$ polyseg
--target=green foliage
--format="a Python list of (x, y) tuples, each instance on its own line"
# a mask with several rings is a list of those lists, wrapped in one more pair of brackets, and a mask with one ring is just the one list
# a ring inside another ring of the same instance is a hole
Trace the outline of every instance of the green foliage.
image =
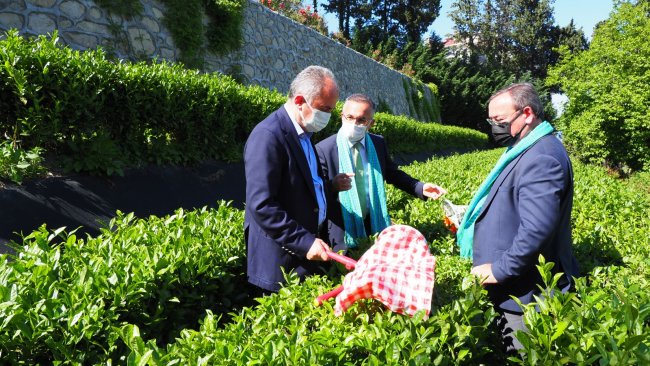
[[(119, 174), (128, 166), (145, 163), (168, 164), (187, 164), (210, 158), (229, 161), (240, 159), (244, 143), (251, 129), (286, 100), (280, 93), (255, 86), (245, 87), (229, 77), (215, 74), (202, 74), (169, 63), (113, 63), (100, 51), (80, 52), (56, 45), (56, 33), (51, 41), (42, 36), (36, 40), (27, 40), (10, 31), (0, 46), (0, 131), (21, 141), (23, 147), (28, 150), (38, 146), (58, 156), (68, 170), (89, 172), (95, 174)], [(405, 118), (378, 114), (377, 132), (384, 134), (392, 145), (392, 152), (416, 152), (481, 146), (485, 140), (484, 136), (459, 129), (451, 130)], [(315, 136), (316, 141), (335, 133), (340, 126), (340, 102), (327, 128)], [(434, 105), (427, 102), (423, 92), (414, 87), (413, 93), (417, 93), (422, 112), (430, 115)], [(423, 132), (422, 139), (408, 134)], [(449, 139), (442, 135), (457, 136)], [(425, 140), (435, 135), (435, 140)]]
[(43, 162), (43, 149), (39, 147), (34, 147), (28, 151), (26, 151), (9, 141), (2, 141), (0, 144), (0, 178), (7, 179), (20, 185), (24, 179), (35, 177), (43, 173), (45, 169), (42, 164)]
[(483, 59), (489, 64), (500, 68), (519, 77), (526, 72), (536, 79), (545, 79), (548, 67), (557, 61), (557, 53), (554, 49), (561, 45), (568, 45), (575, 51), (586, 49), (587, 44), (583, 31), (575, 28), (572, 22), (568, 27), (560, 27), (554, 24), (552, 0), (529, 1), (525, 0), (495, 0), (486, 2), (482, 0), (457, 0), (452, 5), (450, 16), (454, 22), (455, 40), (461, 44), (455, 50), (456, 56), (474, 60)]
[[(220, 55), (229, 53), (240, 48), (243, 42), (243, 35), (242, 30), (244, 19), (244, 9), (248, 2), (244, 0), (215, 0), (205, 1), (205, 11), (211, 21), (206, 31), (206, 37), (208, 44), (208, 48), (212, 53)], [(180, 3), (184, 3), (184, 1), (176, 0)]]
[[(288, 285), (277, 294), (258, 299), (255, 306), (241, 308), (245, 249), (242, 230), (243, 212), (221, 203), (217, 210), (178, 211), (172, 216), (142, 220), (122, 213), (97, 237), (83, 240), (58, 230), (50, 234), (44, 227), (26, 237), (21, 245), (15, 244), (16, 256), (0, 256), (0, 354), (5, 362), (34, 364), (65, 363), (97, 364), (120, 363), (160, 365), (175, 364), (389, 364), (393, 365), (532, 364), (647, 364), (650, 344), (650, 201), (645, 191), (611, 177), (602, 168), (576, 163), (573, 219), (575, 252), (585, 277), (578, 281), (576, 293), (560, 294), (550, 270), (552, 264), (540, 260), (539, 269), (548, 286), (537, 300), (538, 313), (533, 305), (527, 306), (524, 317), (530, 333), (516, 335), (526, 348), (516, 357), (504, 355), (494, 325), (495, 313), (483, 290), (469, 274), (471, 262), (459, 257), (454, 237), (442, 224), (441, 202), (416, 200), (391, 186), (387, 187), (388, 207), (393, 221), (414, 226), (424, 234), (437, 261), (434, 303), (428, 320), (420, 314), (412, 318), (388, 312), (375, 300), (360, 301), (339, 318), (333, 314), (333, 301), (314, 308), (313, 299), (340, 284), (340, 276), (326, 277), (314, 276), (299, 284), (296, 275), (288, 275)], [(499, 149), (435, 159), (404, 168), (408, 173), (422, 180), (438, 183), (449, 190), (447, 197), (454, 203), (466, 204), (503, 151)]]
[[(207, 49), (214, 54), (226, 54), (241, 47), (242, 41), (243, 10), (245, 5), (244, 0), (163, 0), (166, 10), (163, 21), (165, 25), (170, 31), (176, 44), (181, 51), (181, 61), (189, 67), (202, 67), (206, 49), (204, 45), (207, 40)], [(209, 24), (204, 28), (202, 16), (204, 12), (209, 17)]]
[(403, 78), (403, 87), (409, 106), (409, 111), (412, 116), (420, 121), (431, 122), (440, 122), (440, 112), (437, 94), (433, 90), (429, 89), (430, 86), (424, 84), (418, 80)]
[(452, 149), (464, 149), (468, 150), (485, 148), (487, 144), (487, 136), (477, 131), (453, 126), (446, 126), (435, 123), (424, 123), (402, 116), (396, 116), (383, 113), (375, 113), (375, 125), (372, 127), (371, 132), (383, 135), (390, 147), (392, 153), (410, 153), (442, 151)]
[(411, 318), (384, 311), (375, 301), (362, 301), (339, 318), (333, 315), (333, 304), (329, 302), (320, 307), (314, 307), (312, 303), (315, 296), (331, 289), (332, 282), (321, 277), (312, 277), (300, 285), (294, 276), (289, 278), (289, 285), (275, 295), (258, 299), (259, 305), (254, 308), (246, 308), (235, 317), (232, 322), (222, 329), (217, 329), (215, 316), (207, 315), (199, 331), (184, 331), (176, 343), (168, 347), (166, 354), (158, 360), (158, 364), (196, 364), (196, 360), (205, 360), (215, 364), (249, 365), (254, 364), (378, 364), (398, 365), (411, 364), (471, 364), (491, 359), (493, 351), (489, 348), (490, 334), (488, 330), (495, 312), (488, 306), (484, 291), (475, 283), (470, 283), (463, 289), (464, 295), (434, 312), (427, 320), (420, 314)]
[(124, 17), (130, 18), (136, 16), (141, 15), (143, 10), (143, 6), (140, 0), (95, 0), (95, 3), (104, 9), (105, 9), (111, 13)]
[(310, 5), (303, 7), (302, 0), (260, 0), (261, 4), (276, 12), (308, 27), (309, 27), (326, 36), (328, 35), (327, 25), (324, 19), (318, 14), (317, 9), (312, 10)]
[(154, 339), (163, 345), (171, 341), (184, 329), (198, 327), (198, 319), (204, 316), (206, 309), (218, 314), (225, 314), (246, 299), (241, 291), (244, 248), (242, 231), (243, 213), (221, 202), (218, 209), (202, 209), (190, 212), (179, 209), (173, 215), (160, 218), (136, 219), (132, 214), (119, 214), (97, 238), (80, 239), (72, 233), (66, 235), (62, 228), (50, 233), (44, 227), (26, 236), (20, 246), (15, 244), (16, 256), (0, 256), (0, 354), (5, 364), (48, 364), (59, 362), (87, 364), (118, 362), (127, 349), (117, 330), (129, 324), (139, 327), (143, 337)]
[[(650, 296), (647, 290), (647, 281), (644, 286), (625, 278), (612, 290), (588, 284), (585, 278), (578, 279), (576, 293), (561, 293), (555, 290), (560, 274), (552, 275), (553, 263), (545, 263), (542, 258), (538, 267), (547, 286), (542, 295), (536, 298), (536, 303), (526, 305), (525, 322), (530, 332), (519, 332), (517, 336), (526, 349), (526, 359), (511, 358), (515, 363), (531, 365), (596, 364), (647, 364), (650, 360), (650, 342), (648, 338), (648, 322), (650, 318)], [(600, 281), (607, 276), (595, 270), (593, 282)], [(607, 306), (607, 311), (603, 311), (603, 306)]]
[[(242, 31), (244, 0), (161, 0), (165, 7), (163, 22), (173, 37), (175, 44), (181, 51), (180, 60), (187, 66), (191, 68), (202, 68), (207, 44), (207, 49), (214, 54), (226, 54), (241, 47), (242, 41)], [(127, 18), (141, 15), (143, 6), (140, 0), (96, 0), (97, 5), (112, 13)], [(202, 17), (204, 13), (209, 17), (209, 24), (204, 28)], [(120, 36), (114, 31), (116, 37)]]
[(68, 169), (102, 174), (119, 173), (124, 167), (139, 163), (191, 163), (206, 158), (234, 160), (240, 157), (244, 141), (254, 125), (282, 104), (285, 99), (281, 94), (258, 87), (244, 87), (229, 77), (186, 70), (180, 66), (163, 63), (148, 64), (114, 63), (109, 61), (102, 51), (80, 52), (56, 45), (56, 38), (49, 40), (43, 37), (36, 40), (23, 39), (11, 31), (0, 45), (0, 132), (20, 140), (25, 151), (37, 146), (61, 156)]
[(612, 13), (611, 18), (604, 22), (595, 30), (590, 49), (573, 56), (564, 48), (562, 63), (549, 72), (548, 85), (558, 84), (568, 97), (569, 101), (560, 120), (561, 127), (565, 132), (567, 144), (578, 157), (587, 161), (606, 164), (619, 169), (629, 168), (633, 170), (650, 169), (650, 83), (650, 45), (647, 41), (650, 37), (650, 3), (641, 1), (637, 5), (623, 3)]

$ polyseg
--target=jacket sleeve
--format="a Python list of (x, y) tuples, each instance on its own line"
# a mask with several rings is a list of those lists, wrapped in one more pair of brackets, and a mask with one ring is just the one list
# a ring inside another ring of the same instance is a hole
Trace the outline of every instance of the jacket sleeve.
[(290, 216), (280, 202), (281, 195), (286, 195), (286, 187), (282, 187), (283, 179), (283, 174), (293, 174), (286, 171), (287, 166), (278, 163), (289, 160), (288, 152), (279, 136), (272, 131), (261, 129), (256, 129), (250, 135), (245, 148), (244, 155), (246, 182), (246, 198), (247, 210), (255, 222), (267, 235), (284, 248), (304, 257), (315, 240), (315, 235), (309, 232)]
[(538, 155), (530, 160), (521, 174), (520, 182), (516, 188), (518, 197), (519, 225), (511, 247), (492, 265), (493, 274), (498, 282), (502, 282), (510, 278), (519, 276), (537, 261), (538, 254), (542, 252), (543, 247), (554, 234), (561, 215), (561, 202), (566, 190), (567, 173), (558, 160), (551, 155)]
[(376, 147), (377, 155), (382, 154), (383, 156), (378, 158), (384, 161), (383, 171), (384, 179), (387, 183), (391, 184), (403, 191), (424, 200), (428, 199), (423, 194), (423, 189), (424, 183), (412, 177), (402, 170), (398, 166), (389, 155), (387, 143), (383, 137), (379, 136), (379, 141), (374, 145), (381, 145), (381, 147)]

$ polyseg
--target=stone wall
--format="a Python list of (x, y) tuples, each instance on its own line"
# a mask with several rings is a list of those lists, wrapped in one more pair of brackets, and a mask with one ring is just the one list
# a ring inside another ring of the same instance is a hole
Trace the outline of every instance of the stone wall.
[[(245, 83), (258, 85), (286, 93), (293, 77), (306, 66), (316, 64), (330, 68), (337, 77), (343, 98), (352, 93), (359, 92), (368, 94), (377, 102), (383, 102), (389, 106), (394, 114), (411, 116), (417, 118), (425, 113), (418, 112), (413, 103), (414, 85), (410, 78), (383, 65), (315, 31), (272, 11), (252, 0), (245, 9), (243, 34), (244, 43), (241, 49), (226, 56), (206, 55), (204, 72), (218, 71), (236, 76)], [(155, 58), (175, 61), (180, 55), (169, 32), (162, 23), (165, 6), (157, 0), (141, 0), (144, 9), (142, 15), (127, 19), (109, 14), (90, 0), (0, 0), (0, 31), (16, 28), (21, 34), (32, 35), (47, 34), (56, 29), (62, 42), (78, 50), (95, 48), (99, 46), (121, 58), (134, 60)], [(427, 87), (420, 87), (425, 103), (430, 103), (435, 97)]]

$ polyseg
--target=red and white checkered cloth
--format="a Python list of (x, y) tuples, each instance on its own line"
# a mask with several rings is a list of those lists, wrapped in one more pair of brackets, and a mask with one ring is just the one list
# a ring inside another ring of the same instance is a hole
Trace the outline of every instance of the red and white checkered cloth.
[(426, 240), (420, 232), (410, 226), (402, 225), (393, 225), (383, 230), (379, 235), (375, 243), (358, 261), (354, 270), (346, 275), (343, 282), (343, 291), (336, 297), (335, 314), (340, 315), (360, 299), (369, 298), (377, 299), (394, 312), (402, 314), (414, 315), (417, 310), (424, 310), (429, 315), (434, 284), (436, 259), (430, 253)]

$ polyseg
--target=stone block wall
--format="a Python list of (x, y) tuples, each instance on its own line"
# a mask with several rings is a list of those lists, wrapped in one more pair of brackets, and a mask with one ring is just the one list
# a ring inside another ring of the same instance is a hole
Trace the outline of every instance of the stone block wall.
[[(254, 1), (250, 1), (244, 13), (243, 45), (241, 49), (226, 56), (206, 55), (204, 71), (209, 72), (216, 71), (234, 75), (248, 84), (258, 85), (286, 93), (294, 76), (305, 67), (314, 64), (330, 68), (338, 79), (342, 98), (357, 92), (368, 94), (377, 102), (385, 102), (395, 114), (418, 118), (404, 85), (413, 85), (411, 79), (309, 28), (276, 13)], [(176, 61), (179, 53), (169, 32), (162, 23), (165, 7), (158, 0), (141, 0), (143, 7), (142, 15), (126, 19), (109, 13), (90, 0), (0, 0), (0, 31), (16, 28), (22, 34), (30, 36), (50, 33), (56, 29), (62, 42), (76, 49), (83, 50), (101, 47), (120, 58), (135, 60), (156, 58)], [(425, 86), (424, 97), (429, 103), (436, 97)]]

